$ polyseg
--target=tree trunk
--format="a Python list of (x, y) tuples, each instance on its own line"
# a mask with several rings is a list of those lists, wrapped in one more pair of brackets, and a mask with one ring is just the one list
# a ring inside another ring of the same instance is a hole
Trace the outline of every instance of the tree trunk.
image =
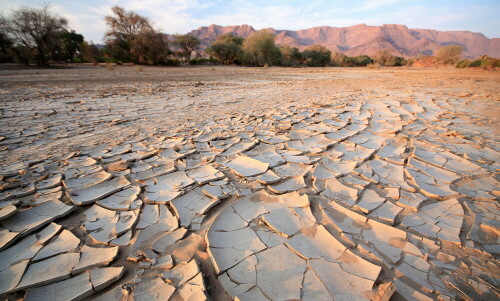
[(41, 43), (37, 43), (37, 49), (38, 55), (37, 59), (38, 63), (39, 66), (43, 66), (46, 65), (45, 56), (45, 52), (44, 45)]

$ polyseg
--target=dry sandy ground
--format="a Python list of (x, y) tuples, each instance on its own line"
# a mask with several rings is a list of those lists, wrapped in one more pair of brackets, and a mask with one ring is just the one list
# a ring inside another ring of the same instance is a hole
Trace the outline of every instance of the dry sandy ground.
[(382, 99), (412, 100), (421, 97), (465, 100), (464, 105), (473, 103), (465, 108), (492, 118), (492, 127), (498, 132), (500, 73), (476, 70), (438, 69), (385, 69), (375, 70), (356, 68), (245, 68), (233, 67), (143, 68), (142, 73), (137, 67), (117, 67), (113, 70), (107, 70), (103, 66), (73, 69), (0, 70), (0, 104), (2, 125), (0, 129), (0, 153), (3, 165), (22, 160), (34, 160), (99, 145), (117, 144), (125, 139), (137, 135), (144, 136), (202, 120), (220, 117), (224, 114), (259, 113), (272, 109), (294, 106), (320, 105)]
[(145, 300), (202, 300), (206, 293), (210, 300), (325, 300), (340, 299), (405, 300), (491, 300), (499, 298), (499, 191), (500, 73), (480, 70), (391, 68), (377, 70), (357, 68), (296, 68), (194, 67), (177, 68), (118, 66), (111, 70), (102, 67), (89, 66), (70, 69), (0, 69), (0, 298), (35, 300), (100, 297), (104, 300), (130, 299)]

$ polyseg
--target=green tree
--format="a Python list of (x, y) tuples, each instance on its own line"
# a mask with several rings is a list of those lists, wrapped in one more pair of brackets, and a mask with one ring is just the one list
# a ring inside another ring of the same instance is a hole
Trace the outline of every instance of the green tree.
[(83, 45), (84, 39), (83, 35), (77, 33), (73, 30), (69, 31), (66, 31), (61, 34), (62, 42), (63, 40), (64, 50), (65, 56), (67, 60), (73, 61), (75, 58), (76, 54), (81, 54)]
[(48, 6), (41, 8), (33, 8), (23, 7), (13, 11), (10, 17), (4, 18), (4, 30), (7, 34), (8, 38), (11, 42), (11, 48), (15, 49), (16, 55), (26, 62), (30, 61), (31, 56), (34, 56), (38, 65), (47, 65), (51, 55), (55, 49), (61, 45), (61, 33), (66, 32), (67, 20), (51, 13)]
[(256, 32), (251, 35), (244, 41), (243, 46), (247, 63), (257, 66), (261, 66), (266, 64), (271, 65), (278, 62), (281, 57), (280, 49), (275, 45), (274, 37), (271, 33), (263, 31), (259, 31), (261, 32)]
[(164, 62), (169, 54), (168, 43), (168, 39), (165, 34), (153, 31), (148, 31), (140, 33), (136, 36), (133, 44), (131, 49), (131, 53), (136, 60), (137, 63), (142, 64), (147, 64), (151, 65), (156, 64), (160, 64)]
[(206, 51), (210, 55), (218, 60), (224, 64), (231, 64), (235, 62), (237, 58), (241, 56), (242, 52), (242, 46), (244, 39), (240, 37), (233, 36), (233, 35), (228, 33), (219, 36), (210, 46)]
[(12, 62), (12, 55), (13, 41), (10, 36), (8, 32), (8, 22), (7, 18), (0, 14), (0, 62)]
[(324, 46), (317, 44), (310, 46), (303, 51), (302, 55), (305, 60), (305, 64), (308, 66), (325, 66), (329, 64), (331, 59), (331, 51), (329, 50)]
[(459, 61), (463, 51), (462, 47), (458, 45), (448, 45), (437, 50), (436, 56), (438, 63), (444, 64), (447, 65), (451, 64), (455, 64)]
[(188, 34), (183, 35), (175, 34), (172, 43), (177, 47), (178, 47), (182, 55), (182, 56), (186, 62), (189, 62), (192, 52), (196, 50), (200, 44), (200, 40), (196, 37)]
[(282, 57), (282, 65), (287, 66), (298, 66), (301, 64), (302, 60), (302, 54), (297, 47), (293, 47), (286, 45), (279, 47)]
[(133, 59), (130, 51), (131, 47), (131, 43), (124, 39), (119, 37), (114, 38), (106, 40), (104, 52), (108, 62), (110, 61), (121, 62), (128, 62), (133, 61)]

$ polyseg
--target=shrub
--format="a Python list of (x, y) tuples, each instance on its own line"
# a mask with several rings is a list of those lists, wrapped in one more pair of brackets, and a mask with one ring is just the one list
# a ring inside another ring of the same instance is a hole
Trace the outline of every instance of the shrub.
[(376, 63), (371, 63), (366, 66), (370, 69), (380, 69), (381, 65), (380, 64), (375, 62)]
[(457, 63), (456, 68), (463, 68), (474, 67), (478, 68), (478, 67), (486, 69), (496, 68), (500, 68), (500, 59), (493, 58), (486, 56), (482, 56), (472, 61), (468, 60), (463, 60)]
[(421, 55), (415, 59), (412, 66), (415, 67), (433, 67), (437, 66), (437, 62), (435, 57), (426, 55)]
[(396, 64), (396, 57), (392, 55), (393, 51), (390, 49), (383, 49), (378, 51), (375, 57), (375, 61), (382, 66), (395, 66)]
[(436, 57), (438, 62), (445, 65), (456, 64), (459, 60), (462, 54), (463, 50), (461, 46), (457, 45), (448, 45), (437, 50)]
[(492, 58), (487, 56), (483, 56), (480, 60), (481, 60), (481, 64), (480, 67), (485, 68), (496, 68), (500, 67), (500, 60), (498, 59)]
[(300, 52), (298, 48), (285, 45), (280, 47), (281, 57), (282, 57), (281, 64), (284, 66), (297, 66), (301, 64), (302, 62), (302, 53)]
[(373, 63), (373, 59), (370, 57), (366, 55), (361, 55), (353, 58), (354, 60), (355, 66), (366, 66), (369, 64)]
[(332, 55), (331, 60), (331, 65), (334, 66), (340, 67), (345, 65), (348, 58), (345, 54), (338, 52), (336, 52)]
[(481, 65), (481, 60), (479, 59), (477, 59), (469, 63), (467, 67), (480, 67)]
[(302, 54), (302, 56), (305, 60), (306, 65), (309, 66), (325, 66), (329, 64), (331, 59), (331, 51), (321, 45), (317, 44), (311, 46), (304, 50)]
[(359, 55), (361, 56), (351, 57), (347, 57), (347, 56), (343, 59), (342, 66), (347, 67), (363, 67), (368, 65), (369, 64), (373, 63), (373, 61), (369, 56), (365, 55)]
[(194, 58), (189, 61), (190, 66), (191, 65), (215, 65), (219, 63), (216, 59), (212, 58)]
[(461, 60), (461, 61), (457, 63), (456, 68), (465, 68), (469, 67), (470, 61), (468, 60)]

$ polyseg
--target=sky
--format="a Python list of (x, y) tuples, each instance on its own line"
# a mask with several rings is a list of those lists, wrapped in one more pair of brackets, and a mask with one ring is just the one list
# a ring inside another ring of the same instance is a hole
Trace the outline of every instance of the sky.
[(20, 6), (39, 7), (49, 4), (53, 12), (68, 19), (70, 28), (83, 35), (87, 41), (102, 43), (106, 27), (104, 16), (111, 14), (110, 7), (117, 5), (133, 11), (152, 20), (156, 28), (163, 32), (172, 34), (177, 33), (183, 34), (199, 27), (214, 24), (225, 26), (248, 24), (257, 29), (268, 28), (296, 30), (320, 26), (342, 27), (363, 24), (371, 25), (398, 24), (406, 25), (410, 28), (418, 28), (442, 30), (465, 30), (482, 33), (489, 38), (500, 38), (500, 0), (362, 0), (358, 1), (332, 0), (328, 1), (304, 0), (255, 0), (251, 1), (235, 0), (93, 0), (81, 1), (77, 0), (0, 0), (0, 12), (8, 15), (10, 11)]

